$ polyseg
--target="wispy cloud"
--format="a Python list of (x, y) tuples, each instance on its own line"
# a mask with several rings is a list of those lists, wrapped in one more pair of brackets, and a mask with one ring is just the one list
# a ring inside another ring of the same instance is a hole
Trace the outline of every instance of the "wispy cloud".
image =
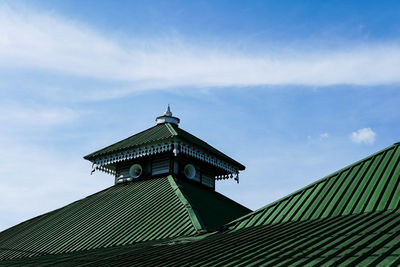
[[(396, 83), (400, 82), (400, 45), (396, 43), (355, 46), (351, 45), (347, 48), (319, 50), (290, 48), (286, 50), (272, 49), (266, 47), (264, 51), (258, 51), (250, 54), (231, 47), (199, 45), (189, 44), (179, 40), (171, 42), (156, 40), (133, 40), (129, 44), (123, 43), (80, 22), (69, 20), (56, 15), (1, 5), (0, 10), (0, 68), (23, 68), (57, 72), (65, 74), (126, 83), (124, 89), (109, 89), (111, 98), (140, 90), (191, 86), (195, 87), (218, 86), (299, 85), (324, 86), (338, 84), (368, 85)], [(88, 92), (92, 97), (96, 98), (95, 92)]]
[(370, 128), (362, 128), (352, 133), (350, 137), (353, 142), (358, 144), (362, 143), (369, 144), (373, 144), (375, 140), (376, 136), (376, 133)]
[(56, 108), (48, 108), (35, 105), (27, 106), (28, 105), (23, 106), (15, 104), (2, 104), (0, 108), (0, 121), (4, 126), (4, 124), (9, 125), (29, 127), (36, 126), (49, 126), (60, 125), (73, 122), (79, 118), (80, 114), (79, 112), (69, 108), (64, 108), (60, 107)]
[(325, 132), (326, 133), (321, 133), (320, 135), (320, 139), (325, 139), (329, 137), (329, 134)]

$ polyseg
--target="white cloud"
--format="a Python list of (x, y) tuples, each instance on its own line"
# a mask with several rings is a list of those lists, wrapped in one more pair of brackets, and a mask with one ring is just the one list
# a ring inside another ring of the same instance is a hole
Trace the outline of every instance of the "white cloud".
[[(265, 48), (265, 52), (259, 51), (249, 55), (233, 48), (192, 45), (178, 40), (171, 42), (163, 42), (159, 40), (134, 40), (129, 44), (123, 44), (79, 22), (68, 20), (53, 14), (46, 14), (27, 9), (21, 10), (17, 8), (3, 5), (0, 8), (0, 67), (5, 68), (33, 68), (98, 79), (127, 82), (125, 89), (110, 89), (110, 96), (114, 97), (141, 90), (191, 86), (197, 87), (220, 86), (287, 85), (291, 84), (319, 86), (339, 84), (370, 85), (396, 83), (400, 82), (400, 45), (396, 43), (376, 45), (354, 46), (347, 49), (327, 50), (308, 50), (293, 48), (287, 50), (271, 49)], [(95, 90), (88, 93), (92, 97), (96, 97)], [(75, 92), (83, 95), (89, 92)]]
[(361, 143), (369, 144), (373, 144), (375, 140), (376, 134), (371, 128), (363, 128), (356, 131), (351, 134), (351, 139), (353, 142), (358, 144)]
[(79, 118), (80, 115), (78, 111), (67, 108), (47, 108), (35, 106), (24, 106), (12, 104), (2, 104), (0, 107), (0, 121), (3, 125), (24, 126), (22, 127), (31, 126), (49, 126), (60, 125), (72, 122)]
[(325, 139), (329, 137), (329, 134), (327, 133), (321, 133), (320, 135), (320, 139)]

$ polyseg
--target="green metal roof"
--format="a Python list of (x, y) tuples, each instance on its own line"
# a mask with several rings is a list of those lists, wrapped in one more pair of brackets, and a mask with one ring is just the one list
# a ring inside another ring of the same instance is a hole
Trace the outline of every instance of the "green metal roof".
[(196, 213), (202, 224), (202, 229), (209, 231), (210, 230), (214, 230), (235, 219), (251, 212), (249, 209), (235, 202), (221, 194), (212, 190), (207, 189), (202, 186), (199, 186), (196, 182), (192, 182), (185, 179), (177, 179), (176, 182), (185, 199), (186, 199)]
[(380, 211), (361, 214), (353, 214), (312, 220), (284, 222), (273, 225), (263, 225), (238, 229), (234, 231), (221, 232), (202, 238), (182, 240), (156, 241), (116, 247), (19, 259), (0, 262), (6, 266), (52, 266), (56, 265), (69, 266), (280, 266), (398, 266), (400, 262), (400, 213), (392, 211)]
[(172, 138), (177, 135), (177, 134), (172, 125), (168, 123), (160, 124), (138, 133), (129, 137), (118, 142), (87, 155), (84, 158), (89, 160), (101, 155), (106, 155), (106, 154), (125, 150), (126, 149), (137, 147), (143, 145), (160, 141)]
[[(338, 171), (290, 195), (260, 209), (232, 221), (216, 232), (198, 236), (178, 236), (174, 238), (156, 240), (119, 246), (9, 260), (0, 263), (9, 266), (29, 265), (34, 266), (60, 265), (73, 266), (124, 266), (128, 265), (145, 266), (292, 266), (400, 266), (400, 144), (396, 143), (388, 148)], [(187, 201), (191, 196), (191, 208), (199, 213), (201, 208), (193, 209), (201, 201), (201, 197), (195, 198), (196, 193), (182, 182), (171, 188), (186, 188), (187, 192), (182, 192)], [(208, 225), (199, 219), (199, 225)]]
[[(0, 260), (19, 257), (26, 257), (91, 249), (105, 247), (117, 246), (152, 240), (165, 239), (181, 236), (189, 236), (214, 229), (251, 211), (250, 210), (223, 196), (202, 186), (194, 186), (188, 182), (168, 176), (160, 178), (151, 179), (116, 185), (59, 209), (21, 223), (0, 233)], [(206, 197), (200, 200), (200, 195)]]
[(280, 223), (290, 221), (310, 220), (349, 214), (358, 214), (373, 211), (393, 210), (400, 208), (400, 153), (399, 142), (366, 158), (342, 169), (308, 186), (239, 219), (230, 224), (230, 228), (236, 229), (261, 225)]
[(205, 142), (184, 130), (180, 128), (176, 125), (168, 123), (162, 123), (127, 138), (90, 154), (85, 156), (84, 158), (92, 161), (97, 157), (107, 155), (113, 153), (124, 151), (124, 150), (136, 148), (143, 145), (151, 144), (163, 141), (171, 140), (175, 138), (184, 140), (197, 146), (209, 152), (234, 165), (239, 167), (240, 170), (244, 170), (245, 166), (236, 161), (213, 147)]

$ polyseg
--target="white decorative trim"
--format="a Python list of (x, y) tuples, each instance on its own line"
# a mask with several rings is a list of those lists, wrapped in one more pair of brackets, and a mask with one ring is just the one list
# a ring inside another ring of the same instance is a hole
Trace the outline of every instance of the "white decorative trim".
[(109, 174), (116, 175), (116, 174), (115, 170), (112, 170), (103, 166), (96, 166), (95, 169), (98, 170), (102, 171)]
[(105, 156), (99, 158), (95, 160), (95, 164), (99, 166), (103, 166), (107, 165), (126, 160), (128, 160), (145, 156), (166, 152), (171, 150), (172, 148), (172, 143), (170, 142), (168, 143), (159, 144), (144, 146), (135, 149), (131, 149), (123, 152), (120, 152)]
[(236, 180), (238, 184), (239, 182), (239, 173), (232, 174), (231, 172), (231, 174), (219, 175), (215, 176), (215, 179), (218, 180), (223, 180), (231, 178), (234, 178), (235, 182)]
[(179, 118), (168, 116), (161, 116), (156, 118), (156, 123), (159, 124), (165, 123), (169, 123), (173, 124), (178, 125), (180, 121)]
[(203, 150), (183, 142), (181, 142), (180, 145), (180, 152), (188, 155), (215, 166), (220, 168), (230, 173), (230, 174), (234, 174), (238, 173), (238, 169), (236, 168), (232, 165), (212, 155), (211, 155)]
[(173, 140), (173, 141), (158, 144), (154, 144), (140, 147), (135, 149), (130, 149), (123, 152), (119, 152), (101, 157), (97, 158), (94, 162), (95, 169), (111, 174), (115, 174), (114, 170), (108, 168), (107, 165), (113, 164), (117, 162), (128, 160), (145, 156), (162, 153), (164, 152), (173, 151), (175, 157), (178, 153), (182, 153), (191, 156), (200, 160), (207, 163), (220, 168), (228, 172), (230, 174), (216, 176), (215, 178), (218, 180), (223, 179), (233, 178), (233, 175), (237, 175), (239, 171), (236, 167), (218, 158), (195, 146), (182, 141)]
[(174, 156), (176, 157), (180, 151), (179, 150), (179, 143), (178, 142), (174, 142), (173, 145), (174, 146), (173, 151)]

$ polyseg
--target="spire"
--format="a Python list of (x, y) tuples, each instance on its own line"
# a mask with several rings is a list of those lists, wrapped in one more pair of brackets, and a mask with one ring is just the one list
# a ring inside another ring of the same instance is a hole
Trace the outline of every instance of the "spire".
[(175, 117), (172, 116), (172, 113), (170, 109), (170, 105), (168, 104), (167, 108), (163, 115), (156, 118), (156, 123), (159, 124), (165, 123), (169, 123), (177, 125), (179, 124), (180, 120), (179, 118)]
[(168, 116), (171, 117), (172, 116), (172, 112), (170, 110), (170, 106), (168, 103), (167, 110), (164, 112), (164, 116)]

